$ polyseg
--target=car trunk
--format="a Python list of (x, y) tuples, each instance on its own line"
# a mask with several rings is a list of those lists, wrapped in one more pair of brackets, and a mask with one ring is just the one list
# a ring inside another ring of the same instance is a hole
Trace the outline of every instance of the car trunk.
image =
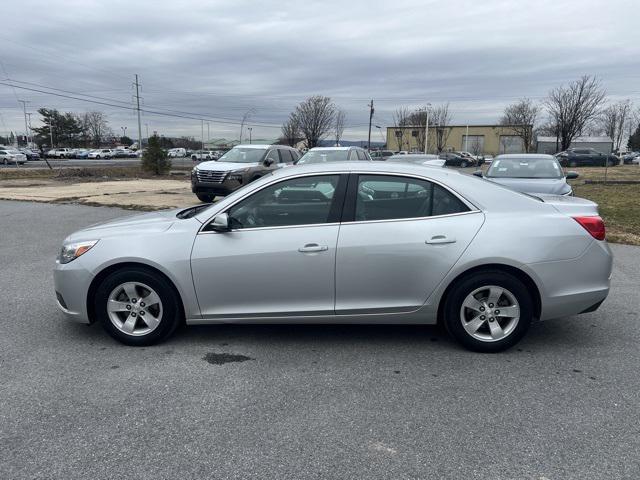
[(544, 203), (552, 205), (557, 210), (562, 213), (572, 216), (592, 216), (599, 215), (597, 204), (589, 200), (577, 197), (541, 194), (536, 194), (535, 196), (541, 199)]

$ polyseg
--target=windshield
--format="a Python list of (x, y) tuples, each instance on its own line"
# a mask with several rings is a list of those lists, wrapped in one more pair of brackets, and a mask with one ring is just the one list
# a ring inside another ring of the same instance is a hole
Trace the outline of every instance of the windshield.
[(297, 164), (307, 164), (329, 162), (343, 161), (347, 161), (349, 152), (348, 150), (312, 150), (303, 155)]
[(513, 159), (506, 158), (493, 161), (485, 176), (492, 178), (537, 178), (558, 179), (563, 177), (563, 173), (561, 167), (555, 159), (540, 158), (522, 159)]
[(233, 148), (221, 157), (218, 161), (222, 162), (241, 163), (259, 163), (264, 155), (266, 149), (252, 148)]

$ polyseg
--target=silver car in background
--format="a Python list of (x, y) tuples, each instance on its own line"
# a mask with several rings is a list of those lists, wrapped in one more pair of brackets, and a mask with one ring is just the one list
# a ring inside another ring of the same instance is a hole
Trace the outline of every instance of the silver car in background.
[(444, 324), (452, 336), (469, 349), (485, 352), (501, 351), (520, 341), (532, 322), (595, 311), (608, 295), (613, 261), (595, 203), (574, 197), (551, 196), (531, 197), (457, 171), (399, 163), (357, 161), (331, 163), (279, 169), (239, 189), (217, 203), (176, 210), (142, 214), (88, 227), (69, 236), (64, 242), (54, 270), (54, 284), (59, 307), (70, 317), (82, 323), (99, 322), (115, 338), (129, 345), (147, 345), (166, 339), (183, 320), (188, 324), (243, 323), (301, 323)]
[(557, 159), (551, 155), (539, 154), (507, 154), (497, 156), (493, 161), (485, 174), (478, 170), (473, 174), (520, 192), (534, 194), (540, 193), (558, 195), (573, 195), (572, 187), (567, 183), (567, 179), (576, 179), (579, 175), (575, 172), (564, 173), (563, 169)]

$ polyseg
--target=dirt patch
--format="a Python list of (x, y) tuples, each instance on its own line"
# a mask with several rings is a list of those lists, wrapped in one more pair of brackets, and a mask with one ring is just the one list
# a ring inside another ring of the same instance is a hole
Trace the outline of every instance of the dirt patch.
[(158, 178), (151, 179), (119, 180), (111, 180), (99, 182), (62, 182), (55, 180), (40, 181), (26, 180), (13, 180), (0, 182), (0, 199), (30, 201), (50, 203), (78, 203), (97, 206), (115, 206), (123, 208), (139, 210), (156, 210), (189, 206), (200, 202), (190, 190), (190, 183), (186, 180)]

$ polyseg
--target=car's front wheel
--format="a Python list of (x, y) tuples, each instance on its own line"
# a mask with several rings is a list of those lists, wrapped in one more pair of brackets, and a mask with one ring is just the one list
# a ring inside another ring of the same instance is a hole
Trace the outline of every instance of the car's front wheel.
[(158, 274), (140, 267), (128, 267), (114, 272), (107, 276), (97, 289), (94, 299), (96, 317), (111, 336), (127, 345), (142, 346), (154, 344), (163, 340), (172, 334), (180, 323), (182, 318), (182, 312), (178, 296), (168, 281)]
[(460, 165), (462, 168), (466, 168), (468, 166), (467, 162), (463, 160)]
[(462, 278), (450, 291), (444, 307), (444, 323), (449, 333), (465, 347), (474, 351), (491, 353), (505, 350), (516, 344), (527, 332), (533, 317), (533, 301), (527, 287), (516, 277), (503, 271), (480, 271)]

